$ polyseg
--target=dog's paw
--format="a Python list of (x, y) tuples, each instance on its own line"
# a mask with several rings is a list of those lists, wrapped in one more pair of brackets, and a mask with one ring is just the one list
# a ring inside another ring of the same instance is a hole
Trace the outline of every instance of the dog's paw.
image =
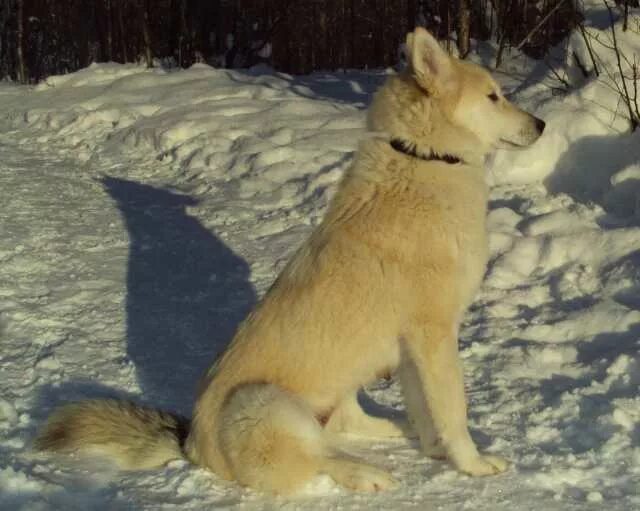
[(444, 446), (440, 443), (436, 443), (424, 449), (425, 454), (429, 457), (436, 460), (443, 460), (447, 459), (447, 452)]
[(387, 472), (378, 468), (366, 465), (359, 465), (352, 470), (341, 482), (345, 487), (356, 491), (373, 492), (382, 491), (393, 488), (397, 485), (397, 480)]
[(367, 464), (343, 460), (332, 462), (327, 468), (327, 472), (337, 483), (346, 488), (357, 491), (368, 492), (375, 492), (390, 489), (397, 485), (397, 480), (386, 471)]
[(491, 455), (480, 455), (457, 468), (461, 471), (472, 476), (481, 476), (494, 475), (505, 471), (509, 466), (509, 462), (503, 458)]

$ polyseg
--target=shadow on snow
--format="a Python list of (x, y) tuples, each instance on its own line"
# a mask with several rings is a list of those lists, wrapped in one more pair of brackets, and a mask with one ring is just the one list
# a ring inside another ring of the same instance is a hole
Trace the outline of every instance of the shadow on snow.
[(126, 312), (127, 330), (127, 355), (135, 365), (143, 396), (155, 404), (189, 413), (195, 394), (196, 383), (218, 353), (226, 347), (239, 325), (256, 301), (255, 291), (249, 281), (250, 270), (246, 262), (185, 211), (186, 207), (198, 204), (194, 198), (162, 189), (116, 178), (106, 177), (103, 181), (106, 190), (115, 201), (124, 219), (129, 235)]

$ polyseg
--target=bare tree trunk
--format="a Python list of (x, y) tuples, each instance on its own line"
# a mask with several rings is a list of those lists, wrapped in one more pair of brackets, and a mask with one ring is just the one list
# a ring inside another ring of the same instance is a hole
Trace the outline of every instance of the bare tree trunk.
[(445, 40), (446, 48), (447, 52), (451, 52), (451, 40), (450, 36), (452, 31), (452, 20), (451, 5), (447, 0), (446, 5), (446, 31)]
[(504, 0), (506, 5), (499, 4), (502, 12), (497, 12), (496, 20), (497, 24), (497, 30), (500, 30), (500, 35), (498, 43), (498, 50), (496, 55), (495, 68), (498, 69), (502, 62), (503, 54), (508, 42), (507, 33), (508, 28), (507, 26), (510, 13), (515, 2), (515, 0)]
[(126, 0), (120, 0), (117, 11), (119, 30), (122, 49), (122, 56), (125, 63), (129, 61), (128, 57), (127, 46), (128, 37), (125, 31), (123, 12), (127, 4)]
[(27, 71), (25, 63), (23, 42), (24, 38), (24, 9), (23, 0), (17, 0), (17, 43), (16, 47), (17, 55), (17, 74), (18, 80), (22, 83), (27, 83)]
[(471, 15), (470, 0), (458, 0), (457, 40), (457, 45), (460, 58), (464, 59), (468, 55), (470, 48), (470, 27)]
[(141, 0), (139, 4), (141, 12), (142, 24), (143, 36), (145, 48), (145, 56), (146, 64), (148, 68), (153, 68), (153, 56), (151, 46), (151, 40), (149, 24), (149, 12), (148, 5), (146, 0)]
[[(347, 65), (351, 68), (355, 68), (356, 54), (356, 35), (358, 32), (356, 26), (356, 15), (354, 7), (354, 0), (349, 1), (350, 14), (350, 18), (351, 32), (348, 37), (349, 37), (349, 51), (350, 57)], [(346, 66), (345, 69), (346, 72)]]
[(112, 15), (111, 0), (106, 0), (106, 6), (107, 28), (107, 41), (106, 56), (108, 61), (113, 61), (113, 38)]
[(10, 0), (5, 0), (0, 18), (0, 78), (10, 74), (10, 63), (11, 59), (10, 56), (11, 50), (10, 37), (8, 31), (8, 21), (10, 14), (11, 3)]
[(406, 32), (413, 31), (416, 25), (417, 10), (418, 10), (417, 0), (408, 0), (407, 5), (407, 22), (408, 24)]
[(187, 0), (180, 0), (180, 25), (179, 48), (179, 66), (184, 67), (186, 61), (193, 64), (194, 59), (193, 57), (191, 35), (187, 21)]

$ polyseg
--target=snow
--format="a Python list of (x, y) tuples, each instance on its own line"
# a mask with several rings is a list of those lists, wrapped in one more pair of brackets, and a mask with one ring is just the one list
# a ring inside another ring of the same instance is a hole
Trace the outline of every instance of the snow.
[[(422, 458), (414, 441), (375, 442), (355, 439), (351, 450), (389, 469), (402, 482), (397, 490), (371, 496), (338, 489), (327, 477), (317, 477), (296, 500), (272, 499), (224, 481), (179, 459), (156, 471), (119, 474), (101, 460), (55, 460), (30, 452), (34, 432), (54, 406), (65, 401), (105, 395), (125, 396), (189, 415), (197, 379), (320, 217), (364, 130), (364, 108), (387, 72), (320, 73), (296, 78), (260, 68), (244, 71), (217, 70), (200, 64), (180, 73), (131, 65), (97, 64), (73, 74), (51, 78), (34, 88), (0, 85), (0, 407), (0, 509), (299, 509), (591, 509), (640, 509), (640, 270), (639, 192), (640, 134), (625, 134), (622, 116), (612, 114), (610, 88), (596, 80), (585, 83), (566, 95), (553, 95), (535, 64), (515, 58), (505, 64), (521, 71), (526, 79), (497, 75), (509, 87), (517, 87), (516, 102), (547, 120), (548, 129), (536, 145), (522, 152), (498, 152), (487, 176), (492, 183), (489, 223), (492, 256), (486, 282), (464, 321), (460, 344), (466, 372), (472, 432), (481, 449), (506, 455), (515, 465), (502, 476), (475, 479), (456, 473), (448, 464)], [(404, 408), (398, 385), (384, 382), (372, 385), (363, 398), (371, 409)]]

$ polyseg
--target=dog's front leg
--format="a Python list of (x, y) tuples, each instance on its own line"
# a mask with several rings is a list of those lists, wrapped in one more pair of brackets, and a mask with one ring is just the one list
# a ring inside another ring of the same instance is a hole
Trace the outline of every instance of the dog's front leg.
[[(463, 373), (458, 353), (457, 330), (454, 326), (440, 326), (428, 325), (412, 329), (403, 341), (402, 357), (400, 375), (409, 415), (416, 426), (425, 452), (430, 456), (436, 444), (441, 444), (449, 460), (461, 471), (474, 476), (495, 474), (504, 471), (509, 464), (498, 456), (480, 455), (468, 431), (466, 405), (464, 390)], [(416, 396), (418, 392), (422, 394), (428, 414)]]

